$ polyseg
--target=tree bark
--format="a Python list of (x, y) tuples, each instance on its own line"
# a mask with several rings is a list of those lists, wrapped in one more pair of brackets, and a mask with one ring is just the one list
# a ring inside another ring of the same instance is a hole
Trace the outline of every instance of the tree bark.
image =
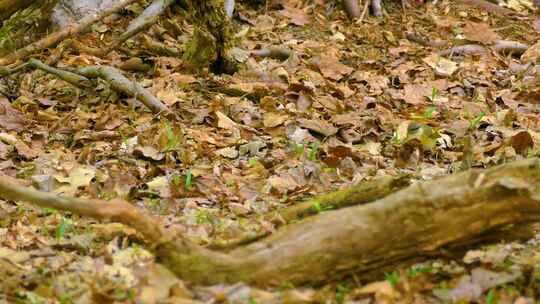
[(513, 224), (540, 220), (540, 160), (530, 159), (500, 166), (487, 170), (472, 170), (431, 181), (416, 184), (372, 203), (319, 214), (297, 224), (287, 226), (265, 239), (234, 250), (225, 255), (213, 252), (198, 252), (178, 247), (183, 242), (167, 242), (156, 247), (156, 253), (167, 266), (181, 277), (194, 282), (211, 284), (242, 281), (261, 286), (277, 286), (286, 282), (294, 284), (315, 284), (335, 279), (354, 272), (360, 275), (417, 256), (432, 255), (442, 248), (454, 244), (466, 245), (478, 241), (478, 237), (488, 232)]
[(0, 23), (4, 20), (10, 17), (12, 14), (21, 9), (23, 9), (31, 5), (31, 4), (36, 1), (30, 0), (0, 0)]
[(230, 52), (233, 46), (233, 35), (232, 26), (224, 8), (224, 2), (221, 0), (191, 0), (191, 6), (193, 14), (193, 19), (196, 25), (192, 40), (187, 44), (184, 54), (184, 59), (191, 63), (192, 67), (196, 69), (209, 66), (215, 73), (231, 73), (235, 71), (236, 67), (231, 57)]
[(4, 177), (0, 177), (0, 196), (6, 199), (30, 201), (39, 206), (70, 211), (104, 220), (115, 220), (134, 227), (146, 237), (158, 259), (181, 278), (196, 284), (210, 284), (242, 282), (260, 286), (278, 286), (285, 283), (294, 284), (317, 284), (337, 279), (355, 272), (359, 277), (416, 257), (435, 254), (442, 248), (469, 245), (480, 240), (489, 232), (503, 232), (508, 225), (523, 224), (540, 220), (540, 159), (534, 158), (506, 164), (485, 170), (474, 169), (435, 180), (415, 184), (371, 203), (318, 214), (296, 224), (286, 226), (270, 237), (225, 253), (214, 251), (195, 245), (180, 235), (174, 235), (160, 226), (156, 220), (138, 211), (128, 203), (122, 201), (116, 202), (89, 201), (76, 198), (60, 197), (21, 186)]

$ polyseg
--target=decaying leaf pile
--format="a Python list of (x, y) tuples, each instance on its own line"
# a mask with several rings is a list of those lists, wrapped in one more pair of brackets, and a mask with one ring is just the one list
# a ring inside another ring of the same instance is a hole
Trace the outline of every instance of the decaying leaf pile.
[[(2, 53), (0, 73), (0, 179), (13, 187), (1, 187), (0, 216), (0, 303), (186, 303), (190, 302), (287, 303), (332, 302), (341, 303), (437, 303), (447, 301), (478, 301), (482, 303), (530, 303), (540, 296), (538, 281), (538, 237), (530, 234), (540, 214), (539, 134), (540, 128), (538, 67), (540, 22), (528, 2), (507, 2), (507, 8), (478, 5), (482, 1), (441, 1), (402, 8), (400, 3), (385, 3), (385, 12), (380, 19), (365, 13), (350, 22), (340, 4), (329, 1), (275, 1), (270, 5), (236, 3), (233, 19), (234, 45), (229, 54), (239, 69), (231, 75), (214, 73), (211, 67), (195, 67), (182, 56), (196, 29), (181, 6), (173, 3), (151, 28), (128, 38), (123, 30), (146, 7), (145, 1), (126, 1), (131, 3), (80, 35), (32, 55), (33, 59), (11, 60), (14, 50)], [(79, 197), (81, 202), (112, 201), (94, 216), (126, 224), (111, 223), (23, 203), (11, 195), (22, 185), (41, 190), (32, 198)], [(111, 213), (122, 208), (124, 200), (157, 222), (140, 223)], [(193, 248), (207, 269), (181, 255)], [(163, 235), (185, 237), (175, 244)], [(6, 31), (3, 26), (0, 40), (6, 48)], [(355, 256), (362, 246), (371, 254)], [(334, 211), (340, 207), (375, 202)], [(485, 240), (489, 246), (470, 245)], [(167, 257), (181, 264), (168, 264)]]

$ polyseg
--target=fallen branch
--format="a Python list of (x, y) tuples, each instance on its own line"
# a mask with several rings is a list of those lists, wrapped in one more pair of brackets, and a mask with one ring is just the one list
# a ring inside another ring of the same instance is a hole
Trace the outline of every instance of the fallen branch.
[(521, 224), (540, 220), (540, 159), (534, 158), (506, 164), (485, 170), (471, 170), (439, 179), (415, 184), (372, 203), (319, 214), (293, 225), (286, 226), (271, 236), (247, 246), (240, 247), (226, 254), (206, 249), (195, 245), (179, 235), (174, 238), (152, 218), (139, 212), (131, 205), (122, 201), (109, 202), (63, 197), (37, 191), (19, 185), (4, 177), (0, 177), (0, 196), (5, 199), (29, 201), (39, 206), (74, 212), (104, 220), (115, 220), (135, 228), (147, 238), (157, 258), (182, 279), (199, 284), (211, 284), (241, 281), (261, 286), (276, 286), (285, 282), (292, 284), (319, 283), (342, 277), (354, 271), (360, 274), (398, 263), (414, 256), (436, 254), (440, 248), (455, 245), (467, 245), (480, 239), (486, 232), (500, 229), (513, 224)]
[(174, 47), (168, 46), (147, 36), (148, 35), (143, 35), (141, 40), (146, 50), (150, 52), (160, 56), (181, 57), (182, 53), (180, 50)]
[(499, 53), (510, 53), (516, 55), (521, 55), (530, 47), (527, 45), (519, 42), (513, 41), (499, 40), (494, 44), (493, 49)]
[(369, 6), (370, 2), (369, 0), (364, 0), (364, 7), (360, 16), (357, 21), (357, 23), (362, 23), (366, 15), (368, 10), (369, 10)]
[[(467, 44), (453, 47), (449, 49), (443, 50), (437, 53), (442, 56), (455, 55), (463, 56), (464, 55), (475, 55), (484, 54), (488, 52), (488, 47), (483, 45), (475, 44)], [(497, 40), (491, 47), (495, 51), (499, 53), (510, 53), (516, 55), (520, 55), (524, 53), (530, 46), (523, 44), (519, 42), (502, 40)]]
[(475, 55), (486, 54), (488, 51), (488, 49), (482, 45), (476, 44), (469, 44), (465, 45), (455, 46), (451, 48), (437, 52), (441, 56), (456, 56)]
[(64, 39), (68, 37), (77, 35), (87, 29), (93, 24), (112, 14), (117, 12), (126, 6), (139, 0), (123, 0), (102, 11), (99, 15), (90, 14), (82, 19), (77, 23), (73, 25), (53, 33), (8, 55), (0, 59), (0, 66), (11, 64), (19, 60), (24, 60), (29, 56), (44, 49), (52, 46)]
[(54, 75), (63, 80), (75, 86), (83, 88), (88, 88), (92, 86), (91, 81), (85, 77), (78, 74), (72, 72), (59, 69), (49, 66), (36, 59), (31, 58), (27, 63), (27, 66), (32, 68), (39, 69)]
[[(517, 55), (523, 54), (530, 46), (519, 42), (506, 40), (498, 40), (490, 47), (498, 53), (511, 53)], [(439, 55), (445, 56), (450, 55), (468, 55), (481, 54), (487, 52), (487, 46), (476, 44), (468, 44), (464, 45), (456, 46), (449, 49), (440, 51)], [(442, 47), (450, 43), (449, 41), (441, 40), (432, 41), (414, 32), (406, 32), (406, 39), (424, 46), (437, 47), (435, 48)]]
[(118, 69), (107, 66), (91, 66), (77, 69), (73, 72), (59, 69), (49, 66), (36, 59), (30, 59), (28, 62), (17, 67), (4, 71), (6, 74), (15, 72), (28, 67), (39, 69), (52, 74), (69, 83), (78, 87), (84, 88), (88, 88), (92, 86), (91, 81), (87, 78), (101, 78), (111, 85), (111, 88), (119, 92), (135, 98), (139, 100), (155, 114), (161, 113), (167, 115), (174, 116), (170, 109), (146, 89), (136, 82), (130, 80), (123, 75)]

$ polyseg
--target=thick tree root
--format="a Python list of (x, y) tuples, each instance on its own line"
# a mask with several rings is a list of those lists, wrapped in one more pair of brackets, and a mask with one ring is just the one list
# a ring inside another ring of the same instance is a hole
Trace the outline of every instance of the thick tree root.
[(173, 117), (174, 115), (169, 108), (147, 90), (137, 83), (126, 78), (118, 69), (107, 66), (90, 66), (74, 70), (74, 72), (58, 69), (47, 65), (36, 59), (30, 59), (28, 62), (17, 67), (9, 70), (0, 71), (0, 75), (7, 75), (11, 73), (17, 72), (25, 68), (32, 68), (39, 69), (52, 74), (69, 83), (78, 87), (85, 88), (90, 88), (92, 84), (89, 78), (101, 78), (110, 84), (111, 88), (119, 92), (135, 98), (139, 100), (154, 113), (167, 115)]
[(455, 55), (473, 55), (484, 54), (488, 52), (490, 47), (494, 50), (496, 52), (506, 54), (511, 53), (517, 56), (523, 54), (530, 46), (517, 42), (513, 41), (498, 40), (493, 45), (489, 47), (477, 44), (470, 44), (452, 47), (452, 48), (444, 50), (438, 52), (438, 54), (442, 56)]
[(130, 38), (147, 29), (155, 23), (156, 23), (160, 15), (162, 15), (168, 7), (174, 3), (174, 0), (154, 0), (143, 12), (132, 21), (130, 23), (125, 31), (108, 46), (103, 50), (102, 55), (105, 55), (123, 43)]
[(70, 211), (104, 220), (114, 220), (134, 227), (147, 238), (158, 259), (183, 279), (200, 284), (211, 284), (242, 281), (261, 286), (275, 286), (285, 283), (299, 284), (324, 282), (355, 272), (360, 274), (378, 269), (412, 257), (435, 254), (441, 247), (462, 246), (477, 241), (487, 232), (503, 228), (513, 224), (523, 224), (540, 219), (540, 160), (535, 158), (510, 163), (485, 170), (472, 170), (431, 181), (415, 184), (372, 203), (319, 214), (297, 224), (286, 226), (270, 237), (224, 254), (194, 245), (179, 235), (173, 237), (158, 224), (156, 220), (139, 212), (130, 204), (119, 201), (109, 203), (57, 196), (20, 186), (5, 177), (0, 177), (0, 196), (5, 199), (28, 201), (40, 206)]
[(109, 8), (103, 11), (98, 15), (90, 15), (80, 20), (77, 24), (60, 30), (49, 35), (44, 38), (14, 52), (0, 59), (0, 66), (10, 65), (18, 60), (23, 60), (35, 53), (52, 46), (70, 36), (74, 36), (79, 34), (90, 27), (93, 24), (114, 13), (119, 11), (126, 6), (139, 0), (123, 0), (115, 4)]
[[(468, 44), (451, 47), (451, 48), (439, 51), (438, 54), (442, 56), (455, 55), (461, 56), (464, 55), (473, 55), (484, 54), (488, 52), (490, 48), (496, 52), (504, 54), (508, 54), (511, 53), (517, 56), (523, 54), (530, 46), (519, 42), (506, 40), (498, 40), (492, 45), (486, 46), (478, 44)], [(439, 47), (443, 47), (451, 43), (449, 41), (443, 40), (431, 41), (413, 32), (407, 32), (406, 35), (407, 39), (422, 45), (438, 48)]]
[(409, 185), (410, 181), (410, 176), (400, 176), (396, 177), (387, 176), (360, 183), (348, 188), (318, 196), (308, 201), (295, 204), (278, 212), (281, 217), (287, 222), (296, 220), (325, 211), (338, 209), (350, 206), (368, 203), (384, 197)]
[(121, 92), (129, 96), (134, 97), (139, 100), (154, 113), (162, 113), (167, 115), (172, 113), (169, 108), (147, 90), (143, 88), (140, 84), (131, 81), (124, 76), (118, 69), (107, 66), (88, 66), (77, 70), (77, 73), (89, 78), (101, 78), (108, 82), (114, 90)]

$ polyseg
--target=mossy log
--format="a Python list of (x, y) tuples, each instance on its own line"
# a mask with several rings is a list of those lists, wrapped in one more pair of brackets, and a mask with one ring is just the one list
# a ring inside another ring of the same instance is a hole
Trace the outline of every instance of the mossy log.
[(180, 235), (174, 235), (159, 226), (156, 220), (139, 212), (129, 204), (121, 201), (116, 203), (92, 201), (55, 196), (17, 185), (5, 177), (0, 177), (0, 196), (6, 199), (29, 201), (37, 205), (75, 212), (105, 220), (116, 220), (136, 228), (147, 238), (156, 257), (182, 279), (199, 284), (233, 283), (241, 281), (260, 286), (278, 286), (284, 284), (316, 284), (340, 278), (351, 273), (360, 275), (419, 256), (436, 254), (441, 248), (468, 245), (479, 240), (482, 235), (492, 231), (501, 232), (510, 225), (521, 224), (540, 220), (540, 159), (534, 158), (506, 164), (485, 170), (474, 169), (430, 181), (415, 184), (371, 203), (317, 214), (298, 223), (285, 226), (273, 235), (249, 245), (240, 247), (225, 253), (214, 251), (195, 245)]
[(475, 169), (428, 182), (418, 183), (372, 203), (323, 213), (309, 218), (297, 224), (286, 226), (271, 236), (247, 246), (238, 248), (228, 253), (227, 259), (206, 253), (197, 257), (171, 248), (172, 242), (155, 249), (166, 265), (183, 278), (200, 283), (211, 283), (243, 281), (262, 286), (277, 286), (284, 283), (301, 284), (315, 284), (338, 278), (354, 272), (360, 275), (414, 257), (433, 254), (443, 247), (455, 244), (465, 245), (478, 240), (481, 234), (515, 224), (540, 220), (540, 160), (535, 158), (511, 163), (485, 170)]
[(376, 200), (403, 188), (410, 184), (410, 176), (407, 175), (397, 176), (398, 177), (385, 176), (362, 182), (352, 187), (349, 187), (339, 191), (332, 192), (318, 196), (310, 200), (304, 202), (300, 202), (278, 211), (278, 213), (286, 222), (290, 222), (325, 211), (338, 209), (350, 206), (368, 203)]

